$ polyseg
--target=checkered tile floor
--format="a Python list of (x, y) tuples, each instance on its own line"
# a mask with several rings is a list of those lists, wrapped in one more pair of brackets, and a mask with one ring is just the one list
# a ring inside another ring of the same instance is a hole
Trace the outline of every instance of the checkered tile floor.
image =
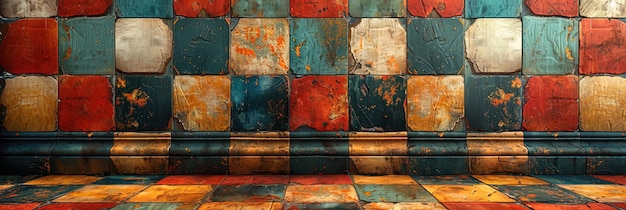
[(52, 175), (41, 177), (15, 176), (0, 176), (0, 209), (264, 209), (626, 209), (626, 175), (614, 176), (517, 176), (495, 175), (456, 176), (412, 176), (399, 175), (377, 176), (345, 175), (295, 176), (267, 175), (243, 176), (223, 175), (137, 176), (115, 176)]

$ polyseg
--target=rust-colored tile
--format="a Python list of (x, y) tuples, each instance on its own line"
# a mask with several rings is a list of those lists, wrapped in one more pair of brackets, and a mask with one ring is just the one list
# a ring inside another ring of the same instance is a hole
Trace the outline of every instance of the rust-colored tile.
[(525, 85), (524, 94), (523, 119), (522, 125), (525, 130), (530, 131), (575, 131), (578, 127), (578, 77), (574, 75), (569, 76), (534, 76), (529, 79)]
[(574, 192), (597, 201), (600, 202), (626, 202), (626, 186), (620, 185), (605, 185), (594, 184), (590, 185), (558, 185), (558, 186)]
[(515, 203), (480, 203), (472, 202), (470, 203), (444, 203), (445, 207), (449, 210), (464, 210), (468, 209), (479, 210), (499, 210), (503, 209), (512, 210), (527, 210), (528, 208), (523, 205)]
[(38, 203), (24, 203), (22, 204), (0, 204), (0, 209), (13, 210), (30, 210), (35, 209), (40, 205), (42, 204)]
[(359, 199), (354, 186), (350, 185), (289, 185), (286, 190), (284, 199), (286, 202), (309, 203), (344, 203), (357, 202)]
[(330, 18), (334, 17), (338, 18), (343, 17), (347, 14), (348, 4), (348, 0), (332, 0), (320, 1), (298, 0), (290, 0), (290, 13), (293, 17), (316, 18)]
[(230, 0), (174, 0), (173, 5), (174, 13), (181, 16), (188, 17), (201, 17), (205, 16), (212, 17), (223, 16), (227, 14), (230, 10)]
[(463, 76), (411, 76), (407, 82), (407, 126), (415, 131), (449, 131), (456, 130), (460, 125), (464, 117), (464, 80)]
[(463, 0), (408, 0), (407, 4), (409, 12), (413, 15), (420, 17), (437, 17), (448, 18), (456, 16), (461, 16), (463, 12), (465, 1)]
[(105, 14), (109, 8), (112, 4), (113, 0), (58, 0), (58, 15), (63, 17), (82, 16), (97, 16)]
[(623, 209), (626, 209), (626, 203), (609, 203), (610, 206), (611, 204), (611, 206)]
[(150, 187), (149, 187), (138, 194), (130, 198), (127, 202), (165, 202), (188, 203), (197, 203), (201, 201), (205, 196), (213, 190), (213, 187), (210, 185), (155, 185)]
[(625, 185), (626, 185), (626, 175), (592, 175), (593, 177), (607, 181), (618, 184)]
[(119, 18), (115, 24), (115, 56), (116, 68), (121, 72), (133, 74), (144, 74), (148, 73), (157, 74), (165, 72), (172, 55), (173, 32), (165, 21), (161, 19), (151, 18)]
[[(3, 38), (0, 44), (0, 66), (7, 71), (13, 74), (45, 74), (50, 75), (58, 73), (58, 26), (57, 21), (53, 18), (29, 18), (25, 19), (21, 19), (9, 24), (7, 32), (3, 30)], [(0, 8), (5, 8), (3, 4)]]
[(573, 17), (578, 16), (579, 0), (525, 0), (525, 3), (534, 14), (544, 16), (558, 16)]
[(230, 124), (230, 112), (231, 108), (230, 91), (230, 80), (228, 76), (175, 76), (173, 85), (174, 89), (174, 118), (184, 131), (227, 131)]
[(278, 202), (210, 202), (212, 203), (207, 203), (200, 206), (197, 210), (212, 210), (216, 209), (229, 210), (278, 210), (282, 209), (282, 204)]
[(504, 194), (492, 188), (487, 185), (481, 184), (477, 184), (475, 185), (423, 185), (424, 188), (428, 190), (431, 194), (441, 202), (500, 202), (505, 203), (516, 202)]
[(294, 184), (309, 185), (323, 185), (327, 184), (344, 185), (349, 185), (353, 184), (350, 175), (322, 175), (324, 176), (316, 175), (291, 175), (290, 178), (289, 182)]
[(59, 129), (63, 131), (111, 131), (115, 129), (114, 111), (111, 79), (103, 76), (74, 76), (64, 75), (59, 77)]
[[(0, 98), (0, 104), (6, 108), (3, 112), (4, 117), (2, 127), (7, 131), (57, 131), (57, 126), (58, 92), (56, 79), (52, 77), (34, 76), (29, 76), (25, 77), (19, 77), (8, 79), (4, 79), (4, 89)], [(6, 56), (0, 56), (1, 58)]]
[(626, 97), (622, 97), (620, 93), (626, 91), (626, 79), (621, 77), (599, 76), (591, 76), (580, 79), (579, 87), (580, 131), (626, 131), (626, 112), (623, 108), (626, 104)]
[(283, 184), (289, 184), (289, 176), (285, 175), (228, 175), (223, 181), (220, 185), (262, 185)]
[(626, 60), (622, 59), (626, 54), (626, 50), (620, 43), (624, 42), (626, 38), (626, 23), (616, 19), (595, 19), (583, 18), (580, 23), (580, 35), (579, 68), (580, 74), (621, 74), (626, 73)]
[(319, 131), (347, 131), (349, 124), (348, 118), (349, 114), (348, 93), (348, 76), (306, 76), (301, 78), (294, 78), (292, 81), (290, 94), (289, 121), (290, 130), (294, 131), (301, 128), (310, 128)]
[(40, 210), (68, 210), (68, 209), (72, 210), (89, 209), (109, 209), (114, 207), (118, 205), (118, 203), (52, 203), (39, 208), (37, 209)]
[(216, 185), (222, 182), (226, 176), (224, 175), (170, 175), (160, 180), (155, 184), (172, 185)]
[(407, 64), (406, 57), (406, 31), (402, 23), (398, 19), (386, 18), (363, 18), (354, 25), (350, 25), (350, 33), (349, 42), (350, 56), (354, 58), (354, 63), (350, 62), (349, 69), (350, 74), (366, 74), (389, 75), (406, 73)]
[(144, 189), (148, 186), (145, 185), (89, 185), (79, 189), (71, 192), (61, 197), (54, 200), (54, 202), (70, 202), (74, 203), (81, 202), (119, 202), (125, 200), (131, 196)]
[(446, 210), (447, 208), (443, 205), (440, 203), (413, 202), (390, 203), (378, 202), (377, 202), (374, 202), (363, 205), (363, 209), (366, 210), (387, 210), (391, 209), (406, 210)]
[(352, 175), (355, 184), (380, 184), (401, 185), (416, 185), (419, 184), (409, 176), (407, 175), (392, 175), (374, 176)]
[(611, 207), (605, 204), (599, 203), (574, 204), (563, 204), (543, 203), (526, 203), (524, 204), (535, 210), (614, 210), (616, 209)]
[(289, 68), (289, 24), (287, 19), (277, 18), (241, 18), (231, 33), (230, 66), (234, 73), (238, 75), (259, 74), (286, 74)]
[(473, 177), (481, 181), (486, 184), (491, 185), (545, 185), (549, 184), (549, 183), (534, 177), (526, 176), (504, 175), (473, 175)]
[(49, 175), (26, 182), (24, 185), (86, 185), (91, 184), (99, 180), (103, 177), (88, 176), (84, 175)]

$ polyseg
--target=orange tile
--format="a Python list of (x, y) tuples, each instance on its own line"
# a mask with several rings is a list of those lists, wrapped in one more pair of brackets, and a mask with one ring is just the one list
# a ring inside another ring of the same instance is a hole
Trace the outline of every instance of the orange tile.
[(363, 210), (385, 210), (392, 209), (413, 210), (444, 210), (448, 209), (441, 204), (439, 203), (430, 203), (408, 202), (403, 202), (401, 203), (369, 203), (363, 206)]
[(431, 194), (441, 202), (516, 202), (504, 194), (487, 185), (483, 184), (477, 184), (475, 185), (423, 185), (424, 188), (428, 190)]
[(99, 180), (103, 177), (88, 176), (82, 175), (49, 175), (51, 176), (46, 176), (29, 181), (23, 184), (28, 185), (87, 185)]
[(0, 191), (11, 187), (14, 185), (0, 185)]
[(53, 201), (56, 202), (71, 202), (75, 203), (80, 202), (119, 202), (125, 200), (131, 196), (144, 189), (148, 186), (145, 185), (89, 185), (79, 189), (71, 192)]
[(0, 209), (9, 210), (30, 210), (34, 209), (40, 205), (40, 203), (29, 203), (25, 204), (0, 204)]
[(38, 209), (39, 210), (59, 210), (78, 209), (109, 209), (114, 207), (118, 205), (118, 203), (53, 203), (44, 206)]
[(445, 207), (450, 210), (464, 210), (468, 209), (479, 210), (499, 210), (503, 209), (512, 210), (524, 210), (528, 209), (528, 208), (520, 204), (514, 203), (444, 203)]
[(201, 201), (207, 194), (213, 190), (213, 187), (210, 185), (155, 185), (150, 187), (149, 187), (138, 194), (129, 199), (127, 202), (167, 202), (190, 203), (197, 203)]
[(558, 186), (566, 189), (583, 196), (590, 198), (599, 202), (626, 202), (626, 186), (620, 185), (608, 185), (590, 184), (585, 185), (558, 185)]
[(156, 183), (157, 184), (168, 184), (172, 185), (193, 184), (198, 184), (213, 185), (220, 184), (225, 177), (225, 175), (172, 175), (164, 178)]
[(207, 203), (200, 206), (197, 210), (212, 210), (216, 209), (227, 210), (279, 210), (283, 207), (281, 203), (273, 202), (210, 202), (212, 203)]
[(394, 175), (374, 176), (353, 175), (354, 183), (357, 184), (413, 184), (417, 185), (417, 182), (407, 175)]
[(527, 176), (522, 176), (502, 175), (473, 175), (473, 177), (481, 181), (486, 184), (493, 185), (545, 185), (549, 184), (549, 183), (539, 179), (533, 177)]
[(561, 204), (541, 203), (526, 203), (524, 204), (535, 210), (612, 210), (616, 209), (604, 204), (598, 203), (576, 204)]
[(354, 186), (350, 185), (289, 185), (286, 190), (284, 199), (286, 202), (309, 203), (342, 203), (357, 202), (359, 199)]

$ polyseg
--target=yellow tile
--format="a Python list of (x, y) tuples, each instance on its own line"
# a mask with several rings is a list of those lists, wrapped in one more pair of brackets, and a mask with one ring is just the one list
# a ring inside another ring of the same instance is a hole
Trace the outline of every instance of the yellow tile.
[(504, 194), (492, 188), (487, 185), (481, 184), (475, 185), (423, 185), (424, 188), (428, 190), (431, 194), (441, 202), (516, 202)]
[(283, 207), (281, 203), (273, 202), (213, 202), (211, 203), (206, 203), (200, 206), (197, 210), (212, 210), (216, 209), (227, 210), (279, 210)]
[(0, 185), (0, 190), (8, 189), (9, 188), (13, 186), (14, 185)]
[(344, 203), (357, 202), (359, 199), (354, 186), (350, 185), (289, 185), (286, 191), (284, 200), (287, 202), (306, 203)]
[(103, 179), (100, 177), (80, 175), (49, 175), (51, 176), (46, 176), (35, 179), (24, 183), (26, 185), (85, 185), (90, 184), (98, 180)]
[(134, 196), (126, 202), (166, 202), (189, 203), (194, 203), (201, 202), (205, 195), (212, 191), (213, 187), (210, 185), (155, 185), (150, 187), (138, 194)]
[(53, 201), (56, 202), (119, 202), (125, 200), (131, 196), (142, 190), (148, 186), (142, 185), (89, 185), (84, 187), (77, 190), (71, 192)]
[(391, 209), (412, 210), (445, 210), (448, 208), (445, 208), (442, 204), (438, 203), (428, 203), (408, 202), (405, 202), (401, 203), (370, 203), (363, 206), (363, 210), (386, 210)]
[(502, 175), (473, 175), (473, 177), (483, 182), (484, 183), (492, 185), (542, 185), (549, 184), (549, 183), (539, 179), (533, 177), (527, 176), (522, 176)]
[(374, 176), (352, 175), (355, 184), (391, 184), (389, 185), (396, 184), (419, 184), (409, 176), (407, 175), (394, 175)]
[(622, 185), (603, 185), (596, 184), (592, 185), (557, 185), (566, 189), (574, 192), (580, 195), (590, 198), (599, 202), (626, 202), (626, 186)]

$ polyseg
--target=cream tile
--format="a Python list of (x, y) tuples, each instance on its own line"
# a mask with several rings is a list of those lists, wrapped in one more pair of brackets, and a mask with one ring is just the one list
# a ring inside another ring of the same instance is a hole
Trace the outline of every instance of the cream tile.
[(626, 186), (622, 185), (608, 185), (592, 184), (590, 185), (558, 185), (558, 186), (574, 192), (583, 196), (590, 198), (599, 202), (626, 202)]

